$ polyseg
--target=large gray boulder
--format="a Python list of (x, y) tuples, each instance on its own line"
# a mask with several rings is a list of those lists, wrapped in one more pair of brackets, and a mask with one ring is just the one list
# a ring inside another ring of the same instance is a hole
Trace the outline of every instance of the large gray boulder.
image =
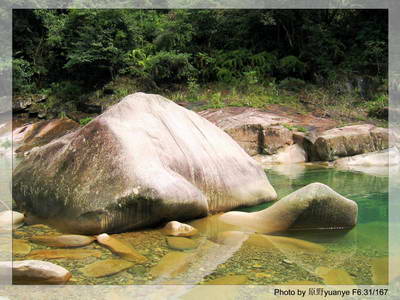
[(160, 96), (137, 93), (126, 97), (87, 125), (44, 146), (35, 148), (16, 168), (13, 175), (13, 195), (18, 207), (24, 212), (29, 222), (39, 221), (60, 227), (71, 232), (89, 233), (116, 232), (147, 226), (170, 220), (183, 220), (204, 216), (211, 212), (227, 211), (239, 206), (250, 206), (276, 199), (277, 195), (260, 166), (228, 135), (213, 124), (196, 114)]
[(388, 129), (379, 127), (369, 124), (363, 124), (361, 125), (355, 125), (332, 129), (325, 131), (317, 137), (313, 144), (314, 151), (316, 154), (313, 160), (332, 161), (339, 158), (383, 150), (389, 148), (389, 134)]
[(252, 213), (240, 212), (229, 212), (221, 215), (220, 219), (224, 222), (229, 224), (248, 228), (255, 231), (263, 233), (271, 233), (284, 231), (292, 229), (346, 229), (354, 227), (357, 221), (358, 206), (355, 202), (342, 196), (334, 191), (329, 187), (321, 183), (312, 183), (292, 193), (278, 201), (273, 205), (261, 211)]

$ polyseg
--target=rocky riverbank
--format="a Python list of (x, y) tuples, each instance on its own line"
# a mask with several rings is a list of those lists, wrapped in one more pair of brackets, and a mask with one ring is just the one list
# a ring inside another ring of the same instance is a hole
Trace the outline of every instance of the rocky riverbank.
[[(389, 134), (388, 129), (375, 126), (371, 123), (359, 123), (355, 125), (341, 126), (338, 121), (312, 113), (298, 113), (292, 109), (276, 105), (266, 109), (243, 107), (227, 107), (219, 109), (208, 109), (197, 113), (213, 123), (231, 136), (247, 153), (258, 161), (267, 164), (276, 163), (280, 164), (309, 162), (310, 161), (333, 161), (341, 158), (385, 150), (393, 146), (398, 138), (393, 132)], [(25, 119), (28, 124), (21, 126), (25, 122), (21, 119), (16, 119), (12, 124), (14, 132), (14, 149), (19, 156), (27, 152), (34, 147), (43, 145), (79, 127), (79, 124), (67, 118), (31, 123), (33, 119)], [(371, 161), (367, 162), (360, 162), (359, 165), (386, 165), (390, 163), (381, 160)], [(398, 164), (397, 160), (392, 158), (390, 164)], [(8, 125), (3, 128), (2, 132), (10, 129)], [(393, 142), (390, 146), (389, 141)]]

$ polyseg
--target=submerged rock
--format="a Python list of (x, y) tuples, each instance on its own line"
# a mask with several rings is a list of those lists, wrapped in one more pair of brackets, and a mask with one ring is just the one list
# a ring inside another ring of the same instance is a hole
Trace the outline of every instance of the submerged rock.
[(153, 277), (171, 277), (173, 278), (184, 272), (188, 269), (191, 262), (191, 258), (193, 257), (193, 254), (182, 252), (170, 252), (162, 257), (158, 264), (151, 268), (149, 272)]
[(278, 236), (260, 234), (252, 233), (254, 234), (249, 234), (239, 231), (225, 231), (227, 232), (222, 232), (218, 235), (217, 242), (222, 244), (231, 246), (245, 244), (252, 246), (260, 247), (266, 249), (278, 249), (283, 252), (308, 253), (321, 253), (327, 250), (324, 247), (314, 243), (298, 239), (288, 237)]
[(108, 235), (104, 233), (97, 236), (97, 241), (108, 248), (114, 253), (129, 261), (135, 262), (138, 263), (143, 263), (147, 261), (147, 258), (143, 256), (137, 252), (129, 246), (121, 241)]
[(357, 214), (358, 208), (355, 202), (344, 197), (334, 191), (326, 185), (319, 183), (312, 183), (294, 192), (278, 201), (270, 207), (258, 212), (249, 213), (243, 212), (229, 212), (221, 215), (220, 219), (224, 222), (235, 225), (246, 227), (259, 232), (266, 233), (270, 233), (284, 231), (291, 229), (346, 229), (354, 227), (357, 221)]
[(372, 258), (371, 260), (371, 264), (372, 278), (373, 284), (380, 285), (387, 285), (389, 282), (389, 262), (388, 257), (382, 257), (380, 258)]
[(203, 284), (212, 285), (241, 285), (246, 284), (248, 280), (247, 276), (243, 275), (229, 275), (231, 276), (226, 276), (217, 278), (203, 283)]
[(175, 221), (171, 221), (166, 224), (162, 230), (162, 232), (166, 235), (187, 237), (195, 235), (199, 232), (198, 231), (197, 229), (187, 224), (182, 223)]
[(47, 246), (64, 248), (73, 247), (80, 247), (88, 245), (94, 241), (96, 240), (96, 238), (88, 236), (78, 235), (42, 235), (38, 236), (34, 236), (30, 238), (31, 241), (37, 243), (42, 244)]
[[(62, 267), (52, 263), (43, 261), (35, 260), (23, 260), (25, 261), (0, 262), (0, 269), (8, 269), (10, 274), (11, 271), (12, 273), (13, 284), (63, 284), (67, 282), (71, 277), (71, 273), (67, 270)], [(0, 273), (4, 272), (2, 270)]]
[(35, 250), (31, 251), (28, 257), (30, 259), (85, 259), (88, 257), (101, 257), (101, 252), (97, 250), (79, 249), (45, 249), (43, 250)]
[(210, 212), (225, 211), (241, 206), (250, 206), (276, 199), (277, 195), (260, 166), (253, 160), (224, 132), (194, 112), (187, 110), (160, 96), (141, 93), (136, 93), (125, 98), (85, 126), (44, 146), (35, 149), (15, 168), (13, 176), (13, 194), (16, 204), (33, 220), (52, 224), (70, 232), (83, 233), (119, 232), (151, 225), (170, 220), (182, 220), (205, 216)]
[(314, 243), (298, 239), (288, 237), (267, 235), (259, 234), (251, 234), (245, 243), (251, 245), (269, 249), (272, 248), (277, 248), (283, 252), (306, 253), (321, 253), (327, 251), (324, 247)]
[(232, 246), (240, 245), (245, 241), (248, 239), (248, 234), (245, 233), (240, 231), (225, 231), (219, 233), (216, 238), (216, 242), (220, 244)]
[(316, 274), (323, 279), (325, 284), (330, 285), (354, 285), (355, 283), (352, 277), (345, 270), (341, 269), (333, 269), (325, 267), (318, 267), (315, 271)]
[(12, 249), (13, 255), (17, 255), (24, 256), (30, 253), (31, 251), (31, 246), (27, 241), (23, 240), (12, 239)]
[(198, 246), (196, 242), (195, 241), (188, 238), (182, 237), (168, 237), (167, 239), (167, 243), (170, 248), (177, 250), (187, 250), (194, 249)]
[(95, 277), (95, 278), (107, 276), (115, 274), (127, 269), (133, 266), (135, 264), (133, 263), (125, 260), (117, 259), (108, 259), (106, 260), (98, 261), (84, 267), (79, 270), (86, 276), (89, 277)]

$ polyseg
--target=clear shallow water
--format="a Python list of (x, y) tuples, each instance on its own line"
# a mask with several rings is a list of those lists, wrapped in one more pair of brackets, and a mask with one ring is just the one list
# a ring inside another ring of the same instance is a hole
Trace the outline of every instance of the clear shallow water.
[[(344, 231), (314, 231), (292, 232), (287, 234), (291, 236), (319, 243), (334, 242), (334, 247), (348, 247), (351, 241), (352, 247), (357, 249), (358, 252), (363, 253), (369, 252), (369, 255), (380, 255), (385, 256), (388, 252), (388, 220), (389, 176), (373, 176), (363, 173), (338, 170), (334, 168), (329, 168), (317, 166), (306, 166), (300, 172), (298, 169), (296, 173), (290, 172), (290, 166), (287, 166), (289, 170), (281, 171), (282, 166), (276, 166), (266, 170), (267, 175), (278, 194), (279, 199), (308, 184), (315, 182), (320, 182), (327, 185), (340, 194), (354, 201), (358, 204), (358, 219), (357, 226), (348, 232)], [(269, 203), (254, 207), (240, 209), (244, 211), (257, 211), (266, 208), (274, 203)]]
[[(189, 222), (199, 230), (199, 234), (192, 238), (197, 244), (196, 249), (182, 250), (172, 249), (159, 229), (155, 229), (112, 235), (131, 246), (150, 260), (144, 264), (139, 264), (113, 275), (98, 278), (88, 277), (82, 272), (82, 268), (94, 262), (119, 257), (96, 243), (80, 248), (99, 251), (101, 255), (78, 260), (42, 258), (58, 264), (70, 270), (73, 276), (69, 284), (208, 284), (217, 279), (224, 283), (251, 284), (310, 284), (314, 283), (339, 284), (384, 284), (387, 280), (388, 228), (388, 176), (373, 176), (355, 172), (341, 171), (316, 165), (310, 166), (294, 165), (296, 166), (276, 166), (267, 170), (268, 178), (277, 191), (279, 199), (312, 182), (320, 182), (328, 185), (342, 195), (357, 202), (359, 207), (358, 225), (350, 231), (290, 231), (278, 236), (270, 236), (252, 233), (246, 229), (222, 223), (216, 215)], [(41, 234), (53, 234), (58, 233), (53, 229), (40, 225), (20, 227), (14, 234), (14, 238), (28, 241), (31, 236)], [(180, 256), (165, 263), (164, 268), (167, 272), (160, 276), (154, 276), (152, 270), (162, 263), (164, 256), (171, 254), (184, 253), (186, 258)], [(245, 211), (255, 211), (263, 209), (273, 204), (269, 203), (241, 210)], [(51, 250), (51, 247), (30, 243), (32, 250)], [(27, 259), (29, 255), (15, 254), (14, 259)], [(188, 260), (182, 265), (183, 258)]]

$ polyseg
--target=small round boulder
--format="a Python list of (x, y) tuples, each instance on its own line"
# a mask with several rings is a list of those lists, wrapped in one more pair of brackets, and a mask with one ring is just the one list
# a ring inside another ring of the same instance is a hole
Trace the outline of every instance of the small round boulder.
[(197, 229), (187, 224), (181, 223), (177, 221), (171, 221), (166, 224), (162, 230), (162, 231), (165, 235), (176, 236), (180, 236), (187, 237), (196, 235), (199, 231)]

